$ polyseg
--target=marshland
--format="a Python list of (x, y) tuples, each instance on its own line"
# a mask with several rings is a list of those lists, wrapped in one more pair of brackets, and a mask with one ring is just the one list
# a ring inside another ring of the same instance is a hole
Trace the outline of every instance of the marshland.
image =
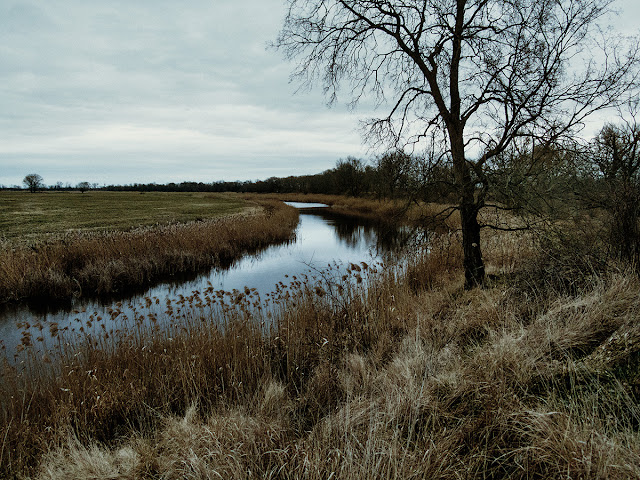
[(2, 197), (3, 210), (2, 219), (4, 237), (2, 253), (0, 291), (5, 302), (26, 301), (33, 303), (53, 303), (67, 301), (74, 297), (90, 295), (107, 295), (143, 286), (178, 275), (226, 264), (243, 253), (257, 250), (274, 242), (288, 240), (297, 222), (296, 210), (274, 202), (265, 201), (261, 206), (225, 195), (167, 194), (121, 194), (110, 192), (93, 192), (89, 194), (63, 192), (25, 198), (11, 191)]
[[(154, 2), (0, 2), (2, 131), (0, 213), (0, 478), (23, 480), (146, 479), (622, 479), (640, 478), (640, 42), (637, 28), (638, 2), (629, 0), (316, 0), (156, 3)], [(333, 111), (320, 113), (309, 101), (292, 99), (291, 82), (303, 96), (316, 87)], [(354, 141), (352, 112), (360, 109), (361, 144)]]
[[(455, 216), (448, 219), (450, 230), (430, 234), (429, 241), (409, 242), (396, 260), (346, 262), (281, 282), (268, 295), (250, 287), (228, 291), (210, 285), (176, 298), (146, 297), (127, 321), (119, 323), (126, 300), (103, 316), (86, 319), (82, 336), (46, 321), (37, 326), (47, 335), (46, 350), (35, 334), (23, 337), (19, 363), (5, 350), (0, 393), (2, 476), (10, 478), (337, 478), (415, 478), (549, 477), (628, 478), (640, 475), (639, 341), (640, 282), (634, 270), (614, 258), (598, 265), (594, 260), (607, 250), (603, 237), (586, 233), (602, 227), (602, 218), (585, 216), (565, 238), (556, 233), (487, 231), (483, 238), (489, 279), (483, 288), (466, 289)], [(24, 248), (45, 249), (50, 266), (60, 242), (89, 242), (89, 253), (128, 237), (129, 243), (179, 234), (159, 245), (178, 243), (186, 256), (197, 241), (218, 232), (247, 221), (256, 238), (266, 223), (288, 233), (260, 242), (278, 242), (294, 232), (298, 211), (271, 198), (234, 198), (235, 210), (219, 218), (190, 218), (90, 232), (55, 232), (53, 236), (6, 238), (14, 246), (4, 251), (24, 256)], [(369, 201), (368, 209), (385, 208), (385, 202)], [(85, 324), (110, 325), (120, 328), (90, 328)], [(350, 203), (367, 204), (344, 197), (341, 208)], [(195, 193), (189, 202), (203, 203)]]

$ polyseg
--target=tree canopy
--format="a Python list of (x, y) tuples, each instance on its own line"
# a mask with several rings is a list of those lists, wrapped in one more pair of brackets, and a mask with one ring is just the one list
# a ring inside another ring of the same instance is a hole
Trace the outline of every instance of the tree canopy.
[(43, 179), (41, 175), (34, 173), (24, 176), (23, 183), (30, 191), (32, 193), (36, 192), (42, 185)]
[(350, 103), (355, 105), (365, 97), (374, 98), (385, 114), (365, 122), (365, 136), (372, 145), (419, 148), (425, 139), (437, 140), (439, 149), (446, 154), (436, 158), (451, 163), (454, 174), (454, 186), (461, 215), (466, 285), (470, 287), (482, 283), (484, 276), (478, 215), (490, 196), (492, 162), (515, 143), (527, 138), (531, 149), (575, 135), (589, 115), (600, 109), (617, 104), (636, 85), (638, 46), (636, 39), (614, 39), (603, 34), (598, 25), (610, 10), (611, 0), (289, 0), (288, 14), (276, 43), (286, 56), (298, 62), (293, 77), (305, 84), (321, 84), (330, 101), (335, 101), (341, 89), (347, 89)]

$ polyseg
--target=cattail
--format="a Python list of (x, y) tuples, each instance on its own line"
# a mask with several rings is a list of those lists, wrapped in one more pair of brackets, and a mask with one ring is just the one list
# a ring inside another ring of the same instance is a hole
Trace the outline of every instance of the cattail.
[(59, 323), (53, 322), (49, 324), (49, 330), (52, 337), (57, 337), (59, 331), (58, 324)]

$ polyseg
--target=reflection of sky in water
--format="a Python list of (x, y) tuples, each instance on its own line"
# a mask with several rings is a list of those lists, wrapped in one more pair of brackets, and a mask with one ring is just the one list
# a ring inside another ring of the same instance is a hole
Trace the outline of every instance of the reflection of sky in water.
[(162, 285), (148, 291), (151, 296), (165, 296), (179, 293), (186, 295), (195, 290), (204, 290), (210, 281), (215, 289), (231, 290), (235, 289), (242, 290), (245, 286), (256, 289), (262, 294), (271, 293), (278, 282), (282, 281), (286, 283), (285, 275), (298, 277), (312, 270), (322, 270), (330, 264), (366, 261), (367, 263), (379, 258), (375, 253), (376, 246), (375, 236), (365, 235), (365, 229), (361, 227), (354, 227), (360, 239), (357, 243), (340, 238), (332, 221), (315, 215), (301, 214), (295, 241), (287, 245), (272, 246), (257, 255), (247, 256), (234, 263), (230, 269), (225, 271), (213, 271), (194, 280), (177, 286)]
[[(288, 283), (294, 275), (299, 277), (310, 272), (322, 270), (329, 265), (365, 262), (370, 263), (380, 260), (380, 234), (375, 227), (360, 225), (351, 220), (325, 217), (322, 209), (317, 209), (318, 216), (302, 212), (295, 240), (287, 244), (272, 246), (258, 254), (245, 257), (236, 262), (227, 270), (213, 270), (198, 277), (194, 280), (176, 284), (162, 284), (149, 289), (145, 294), (128, 301), (123, 301), (121, 310), (130, 320), (134, 318), (135, 311), (148, 310), (142, 307), (145, 303), (144, 297), (158, 298), (158, 306), (153, 308), (159, 314), (165, 310), (167, 298), (175, 299), (180, 295), (189, 296), (195, 291), (204, 291), (211, 283), (214, 289), (231, 291), (235, 289), (256, 288), (263, 298), (267, 294), (274, 291), (278, 282)], [(109, 309), (116, 308), (117, 301), (104, 306), (97, 302), (87, 302), (74, 308), (82, 312), (61, 312), (41, 314), (32, 313), (28, 309), (18, 308), (7, 310), (0, 322), (0, 340), (9, 352), (14, 352), (17, 345), (21, 343), (24, 328), (17, 328), (17, 324), (27, 322), (31, 327), (26, 330), (31, 332), (32, 343), (37, 346), (37, 336), (48, 337), (49, 325), (54, 321), (60, 329), (67, 327), (78, 332), (80, 326), (86, 331), (115, 328), (110, 321)], [(87, 327), (87, 321), (91, 321), (91, 327)], [(33, 325), (43, 326), (41, 330)], [(101, 317), (100, 321), (95, 320), (97, 316)], [(48, 339), (49, 344), (55, 340)]]

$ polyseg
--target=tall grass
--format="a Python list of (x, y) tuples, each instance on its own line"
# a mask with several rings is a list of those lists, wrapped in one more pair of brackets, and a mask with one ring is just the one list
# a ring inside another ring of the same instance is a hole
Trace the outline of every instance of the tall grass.
[(18, 246), (0, 251), (0, 298), (6, 302), (26, 301), (32, 303), (49, 303), (53, 301), (67, 301), (73, 296), (92, 297), (125, 292), (180, 274), (195, 272), (215, 266), (222, 266), (248, 252), (255, 251), (272, 243), (285, 241), (290, 238), (297, 222), (297, 211), (278, 202), (265, 200), (260, 203), (261, 213), (229, 215), (221, 218), (136, 228), (127, 231), (96, 232), (86, 231), (76, 232), (33, 246)]
[(450, 206), (433, 203), (411, 202), (401, 199), (378, 199), (359, 197), (351, 197), (340, 195), (312, 194), (260, 194), (247, 196), (247, 198), (269, 198), (283, 201), (321, 203), (326, 204), (334, 213), (349, 217), (369, 219), (381, 222), (400, 224), (417, 224), (422, 225), (426, 224), (430, 227), (444, 225), (450, 229), (456, 228), (459, 224), (459, 217), (455, 211), (445, 219), (445, 213), (450, 211)]
[[(464, 291), (457, 243), (443, 236), (404, 269), (359, 264), (350, 266), (347, 273), (329, 270), (314, 278), (297, 279), (267, 301), (251, 291), (223, 293), (209, 289), (166, 308), (175, 326), (163, 330), (142, 311), (135, 326), (122, 331), (117, 339), (89, 340), (83, 347), (70, 348), (61, 337), (57, 349), (63, 361), (44, 364), (36, 359), (19, 366), (5, 363), (0, 394), (1, 477), (24, 475), (39, 479), (132, 478), (349, 478), (638, 478), (640, 474), (639, 335), (640, 283), (636, 275), (613, 269), (580, 291), (544, 288), (544, 295), (530, 297), (532, 290), (498, 280), (483, 290)], [(494, 271), (513, 274), (517, 264), (507, 251), (486, 252)]]

